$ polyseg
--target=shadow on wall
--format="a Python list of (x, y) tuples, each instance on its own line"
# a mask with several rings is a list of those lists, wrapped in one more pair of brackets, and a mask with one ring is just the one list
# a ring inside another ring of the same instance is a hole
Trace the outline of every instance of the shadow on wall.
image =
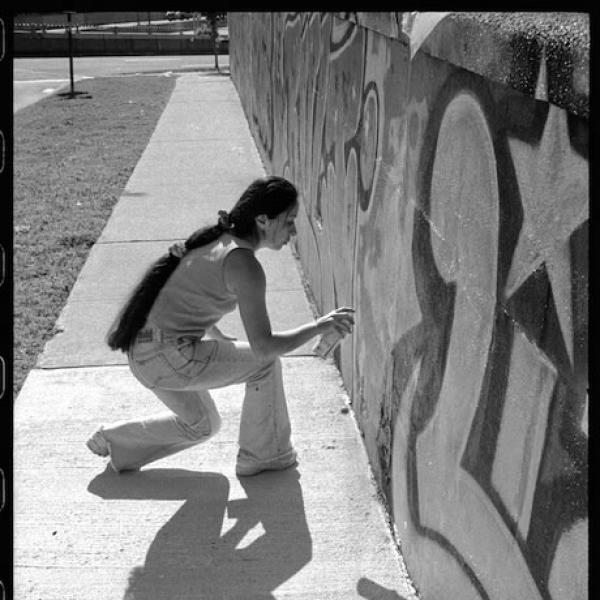
[[(252, 478), (239, 478), (248, 498), (228, 502), (229, 484), (227, 477), (217, 473), (198, 473), (177, 469), (152, 469), (118, 475), (108, 469), (91, 481), (87, 491), (107, 499), (186, 500), (180, 509), (160, 530), (148, 550), (145, 563), (132, 569), (123, 600), (155, 600), (159, 598), (209, 598), (213, 600), (232, 598), (275, 598), (272, 592), (306, 565), (312, 557), (312, 543), (306, 521), (301, 487), (297, 469), (262, 474)], [(244, 547), (236, 548), (247, 533), (260, 523), (265, 533)], [(233, 527), (221, 535), (225, 515), (237, 521)]]

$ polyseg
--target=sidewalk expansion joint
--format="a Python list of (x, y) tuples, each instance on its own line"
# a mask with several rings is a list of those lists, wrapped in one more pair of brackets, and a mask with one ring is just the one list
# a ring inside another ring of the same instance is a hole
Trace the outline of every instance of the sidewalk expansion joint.
[(226, 137), (203, 137), (202, 139), (194, 138), (185, 139), (181, 138), (161, 139), (152, 139), (148, 142), (148, 146), (170, 144), (197, 144), (204, 145), (208, 142), (237, 143), (244, 143), (247, 141), (247, 137), (242, 136), (238, 137), (228, 136)]
[(51, 365), (47, 366), (41, 365), (36, 365), (31, 371), (37, 370), (38, 371), (43, 371), (75, 369), (105, 368), (122, 367), (129, 368), (127, 362), (121, 363), (97, 364), (60, 365)]
[[(55, 365), (36, 365), (31, 370), (49, 371), (52, 370), (79, 369), (101, 368), (124, 367), (128, 367), (128, 362), (116, 362), (112, 363), (99, 364), (97, 363), (81, 364)], [(280, 357), (283, 359), (314, 358), (318, 358), (316, 354), (308, 352), (307, 353), (289, 354), (285, 354)], [(331, 363), (331, 366), (335, 368), (335, 364)]]
[(105, 245), (112, 244), (119, 244), (142, 243), (146, 243), (169, 242), (178, 241), (185, 238), (163, 238), (159, 239), (137, 239), (115, 240), (99, 240), (95, 245), (101, 244)]

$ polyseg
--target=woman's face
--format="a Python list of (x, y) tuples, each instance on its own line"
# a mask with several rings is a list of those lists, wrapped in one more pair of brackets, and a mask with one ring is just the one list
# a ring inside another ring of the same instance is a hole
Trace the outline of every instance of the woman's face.
[(264, 235), (261, 246), (277, 250), (281, 249), (284, 245), (288, 243), (292, 235), (296, 235), (295, 221), (299, 208), (298, 201), (290, 209), (278, 215), (272, 219), (267, 219), (263, 228), (262, 228)]

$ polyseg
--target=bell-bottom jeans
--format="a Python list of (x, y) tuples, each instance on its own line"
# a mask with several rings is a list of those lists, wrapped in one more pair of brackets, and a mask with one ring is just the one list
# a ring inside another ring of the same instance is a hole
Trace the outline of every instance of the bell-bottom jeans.
[(138, 335), (128, 354), (129, 364), (133, 375), (172, 411), (141, 419), (122, 421), (103, 426), (103, 433), (110, 446), (111, 462), (116, 470), (136, 469), (146, 464), (207, 440), (220, 430), (221, 419), (209, 390), (234, 384), (245, 383), (245, 392), (240, 421), (238, 463), (258, 465), (275, 460), (287, 461), (292, 455), (291, 430), (282, 378), (280, 357), (268, 362), (260, 362), (254, 355), (248, 343), (188, 337), (169, 338), (156, 328), (146, 326)]

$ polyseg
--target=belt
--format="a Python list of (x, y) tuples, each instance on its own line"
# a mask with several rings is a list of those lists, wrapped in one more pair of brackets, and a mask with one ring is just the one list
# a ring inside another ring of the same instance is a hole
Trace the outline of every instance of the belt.
[(198, 334), (191, 336), (183, 336), (180, 334), (171, 333), (169, 334), (164, 332), (157, 327), (146, 325), (136, 334), (136, 340), (138, 343), (167, 342), (172, 342), (180, 339), (183, 337), (190, 337), (200, 339), (202, 339), (204, 333)]
[(157, 328), (153, 327), (144, 327), (138, 332), (136, 337), (136, 341), (140, 343), (163, 342), (173, 337), (167, 335), (161, 330)]

